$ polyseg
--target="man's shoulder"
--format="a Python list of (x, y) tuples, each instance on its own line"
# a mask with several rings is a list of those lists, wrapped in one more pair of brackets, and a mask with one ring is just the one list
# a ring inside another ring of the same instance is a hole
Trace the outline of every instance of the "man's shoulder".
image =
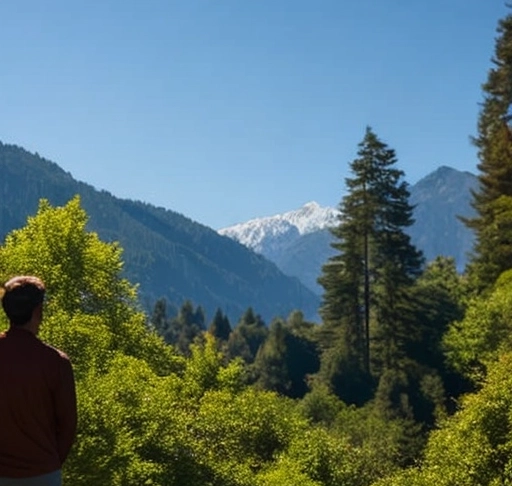
[(40, 341), (42, 347), (46, 355), (53, 357), (53, 359), (68, 361), (70, 361), (70, 360), (67, 354), (61, 350), (56, 347), (42, 341)]

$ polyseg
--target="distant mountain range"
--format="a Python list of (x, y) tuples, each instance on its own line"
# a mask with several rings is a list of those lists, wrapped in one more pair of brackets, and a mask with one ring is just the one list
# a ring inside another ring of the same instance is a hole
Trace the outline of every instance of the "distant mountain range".
[[(309, 202), (301, 208), (278, 215), (255, 219), (219, 230), (220, 234), (228, 236), (270, 259), (286, 274), (297, 277), (310, 289), (319, 295), (323, 291), (317, 282), (322, 266), (333, 253), (331, 246), (332, 238), (329, 228), (336, 224), (339, 213), (338, 209), (330, 207), (322, 207), (314, 202)], [(410, 203), (415, 206), (414, 213), (415, 223), (408, 230), (414, 244), (423, 251), (428, 262), (439, 255), (454, 257), (459, 271), (463, 270), (473, 243), (473, 235), (456, 216), (471, 216), (475, 213), (471, 205), (471, 190), (477, 188), (478, 181), (475, 175), (443, 166), (410, 187), (411, 196)]]
[(40, 198), (46, 198), (54, 205), (62, 205), (79, 193), (82, 205), (89, 215), (89, 229), (97, 232), (103, 241), (118, 241), (124, 250), (125, 273), (131, 282), (139, 284), (141, 300), (144, 307), (150, 310), (158, 298), (165, 297), (169, 303), (178, 307), (187, 299), (204, 308), (208, 319), (212, 318), (216, 309), (220, 308), (228, 315), (232, 323), (236, 322), (249, 305), (267, 321), (276, 316), (287, 316), (293, 309), (301, 309), (308, 318), (314, 318), (317, 314), (319, 298), (296, 278), (285, 275), (274, 263), (244, 246), (178, 213), (137, 201), (120, 199), (105, 191), (99, 191), (87, 184), (77, 181), (56, 164), (16, 146), (0, 143), (0, 236), (2, 240), (11, 230), (24, 226), (28, 217), (36, 212)]
[[(294, 309), (301, 309), (310, 320), (317, 317), (321, 289), (316, 282), (322, 266), (333, 253), (329, 228), (336, 223), (338, 212), (337, 208), (323, 208), (313, 201), (296, 210), (280, 215), (252, 220), (217, 232), (173, 211), (141, 202), (118, 198), (75, 179), (56, 164), (16, 146), (0, 143), (0, 239), (12, 230), (24, 226), (28, 217), (36, 212), (40, 198), (46, 198), (54, 205), (63, 205), (78, 193), (90, 219), (89, 227), (105, 241), (119, 241), (124, 250), (125, 276), (139, 285), (141, 302), (148, 311), (159, 297), (164, 297), (177, 308), (187, 299), (204, 308), (209, 319), (218, 307), (223, 310), (233, 323), (250, 306), (267, 321), (278, 315), (285, 316)], [(473, 243), (473, 234), (457, 219), (457, 215), (472, 216), (470, 190), (478, 187), (475, 175), (445, 167), (441, 167), (411, 187), (411, 203), (415, 205), (415, 223), (409, 230), (414, 243), (424, 252), (428, 261), (439, 255), (453, 256), (461, 272)]]

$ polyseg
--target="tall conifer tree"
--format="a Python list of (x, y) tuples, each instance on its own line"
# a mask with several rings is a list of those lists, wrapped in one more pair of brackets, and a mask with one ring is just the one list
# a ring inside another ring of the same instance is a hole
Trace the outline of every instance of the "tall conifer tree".
[[(338, 226), (332, 230), (335, 241), (332, 246), (339, 252), (324, 265), (319, 282), (325, 289), (321, 313), (324, 324), (324, 352), (320, 376), (331, 384), (337, 394), (346, 401), (357, 403), (366, 400), (370, 393), (371, 374), (375, 374), (375, 367), (391, 366), (392, 360), (389, 352), (397, 353), (392, 344), (398, 334), (400, 304), (404, 299), (404, 290), (421, 271), (422, 261), (421, 253), (412, 245), (404, 229), (412, 224), (412, 208), (408, 202), (409, 194), (406, 183), (402, 180), (403, 172), (395, 168), (396, 160), (395, 152), (380, 141), (371, 129), (367, 128), (364, 139), (359, 145), (358, 157), (349, 165), (354, 176), (346, 180), (348, 192), (340, 204), (340, 217)], [(374, 349), (371, 343), (376, 340), (382, 344)]]
[(511, 128), (512, 116), (511, 112), (512, 94), (512, 14), (499, 21), (493, 66), (488, 73), (487, 81), (483, 85), (484, 99), (478, 120), (478, 136), (473, 140), (478, 149), (479, 165), (479, 189), (473, 193), (473, 206), (478, 214), (472, 219), (464, 219), (465, 224), (475, 231), (476, 240), (468, 270), (471, 282), (475, 290), (480, 291), (488, 289), (503, 271), (512, 268), (512, 132)]
[(224, 314), (220, 308), (217, 308), (216, 312), (212, 321), (208, 329), (209, 332), (218, 339), (222, 341), (227, 341), (232, 331), (230, 323), (228, 317)]

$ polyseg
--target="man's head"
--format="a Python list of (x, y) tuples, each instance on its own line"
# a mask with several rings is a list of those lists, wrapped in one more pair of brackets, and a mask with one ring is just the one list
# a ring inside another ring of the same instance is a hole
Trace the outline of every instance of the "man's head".
[(43, 283), (39, 278), (32, 276), (17, 276), (6, 282), (3, 286), (2, 306), (12, 326), (22, 326), (30, 322), (33, 316), (34, 310), (39, 309), (44, 300), (45, 292), (45, 287)]

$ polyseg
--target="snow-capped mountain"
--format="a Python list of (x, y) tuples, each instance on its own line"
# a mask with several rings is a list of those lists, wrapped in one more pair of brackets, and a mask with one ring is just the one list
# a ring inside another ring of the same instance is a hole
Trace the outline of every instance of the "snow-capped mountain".
[(272, 216), (254, 219), (219, 230), (220, 234), (230, 237), (271, 259), (271, 255), (281, 251), (304, 235), (325, 229), (336, 224), (338, 210), (330, 207), (321, 207), (317, 202), (308, 202), (299, 209)]
[[(282, 214), (255, 219), (219, 230), (220, 233), (236, 240), (271, 260), (286, 274), (297, 277), (304, 284), (316, 293), (321, 294), (322, 290), (317, 281), (322, 266), (334, 252), (330, 245), (332, 236), (328, 228), (337, 224), (339, 212), (336, 208), (322, 207), (315, 202), (309, 202), (299, 209)], [(423, 251), (428, 262), (439, 255), (454, 257), (459, 271), (464, 268), (467, 256), (472, 247), (473, 235), (456, 216), (472, 216), (474, 212), (470, 204), (470, 191), (477, 188), (477, 178), (472, 174), (447, 167), (441, 167), (410, 187), (411, 196), (410, 201), (414, 208), (415, 223), (408, 230), (414, 244)]]
[(330, 246), (331, 236), (328, 227), (336, 225), (339, 211), (331, 207), (323, 207), (315, 202), (308, 202), (299, 209), (273, 216), (258, 218), (219, 230), (220, 234), (230, 237), (259, 253), (275, 263), (285, 274), (296, 277), (315, 293), (320, 294), (321, 290), (316, 281), (320, 267), (333, 252)]

